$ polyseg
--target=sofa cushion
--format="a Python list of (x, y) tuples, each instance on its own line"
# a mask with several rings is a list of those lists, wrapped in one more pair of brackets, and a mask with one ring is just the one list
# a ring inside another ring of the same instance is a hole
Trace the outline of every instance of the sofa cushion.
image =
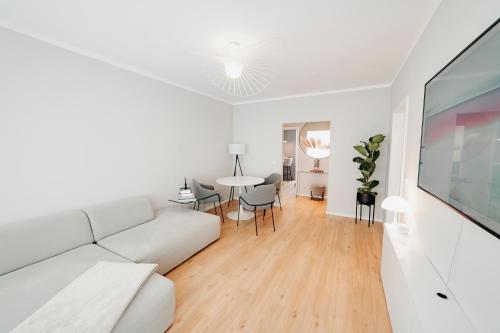
[[(6, 332), (12, 329), (45, 303), (76, 278), (99, 261), (125, 262), (127, 260), (96, 245), (89, 244), (7, 274), (0, 277), (0, 332)], [(147, 295), (151, 295), (155, 289), (158, 294), (155, 298), (141, 296), (142, 289), (126, 311), (121, 320), (127, 320), (127, 322), (152, 322), (147, 325), (162, 326), (163, 330), (157, 329), (157, 333), (164, 330), (171, 324), (165, 322), (165, 318), (156, 318), (151, 316), (160, 312), (168, 318), (173, 317), (172, 306), (175, 302), (173, 298), (173, 282), (156, 274), (148, 280), (143, 288)], [(133, 305), (136, 301), (144, 306)], [(128, 331), (124, 329), (120, 331)]]
[(113, 333), (135, 333), (139, 332), (144, 333), (165, 332), (170, 325), (174, 322), (175, 306), (175, 289), (172, 281), (156, 273), (155, 272), (144, 285), (133, 301), (129, 306), (113, 330)]
[(111, 251), (136, 262), (155, 263), (159, 265), (158, 272), (163, 275), (220, 237), (220, 221), (218, 216), (180, 207), (172, 206), (158, 211), (155, 219), (151, 221), (98, 241), (99, 245)]
[(89, 207), (84, 209), (90, 221), (95, 240), (98, 241), (104, 238), (136, 226), (154, 219), (154, 211), (148, 197), (135, 197), (115, 201)]
[(62, 253), (76, 248), (82, 245), (89, 244), (94, 241), (88, 218), (81, 210), (75, 210), (54, 215), (36, 218), (24, 221), (0, 225), (0, 275), (4, 274)]
[(0, 312), (1, 316), (0, 325), (0, 332), (8, 331), (14, 327), (45, 303), (58, 292), (82, 273), (99, 261), (109, 261), (126, 262), (127, 260), (100, 247), (90, 243), (59, 255), (15, 271), (0, 277)]

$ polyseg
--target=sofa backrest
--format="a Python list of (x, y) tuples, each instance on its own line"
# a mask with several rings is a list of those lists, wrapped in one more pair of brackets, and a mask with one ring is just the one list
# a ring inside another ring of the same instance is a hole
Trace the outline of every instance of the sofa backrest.
[(155, 216), (150, 200), (146, 197), (135, 197), (106, 203), (90, 207), (83, 209), (89, 218), (95, 240), (98, 241), (104, 238), (146, 222), (153, 220)]
[(94, 241), (88, 218), (81, 210), (74, 210), (53, 215), (7, 224), (0, 224), (0, 275), (7, 273), (76, 248), (80, 246), (92, 243)]

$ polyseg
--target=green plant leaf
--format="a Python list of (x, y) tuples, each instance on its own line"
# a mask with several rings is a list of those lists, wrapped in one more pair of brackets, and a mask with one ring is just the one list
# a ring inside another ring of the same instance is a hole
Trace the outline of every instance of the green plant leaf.
[(371, 137), (369, 140), (371, 143), (375, 143), (380, 144), (383, 140), (384, 142), (385, 136), (382, 134), (378, 134), (376, 135)]
[(372, 162), (371, 164), (370, 162), (370, 166), (368, 170), (371, 174), (375, 171), (376, 167), (376, 164)]
[(360, 146), (362, 145), (357, 145), (353, 147), (356, 151), (358, 151), (361, 155), (366, 156), (368, 156), (368, 154), (365, 148), (366, 147)]
[(364, 162), (360, 164), (359, 169), (360, 170), (370, 171), (369, 170), (372, 163)]
[(363, 175), (364, 176), (368, 178), (372, 175), (371, 174), (369, 171), (365, 170), (361, 170), (361, 172)]
[(379, 149), (379, 144), (377, 143), (369, 143), (367, 147), (366, 147), (369, 152), (372, 153)]
[(373, 174), (376, 168), (375, 162), (380, 156), (380, 144), (386, 137), (382, 134), (378, 134), (369, 138), (369, 142), (360, 141), (363, 145), (354, 146), (354, 149), (359, 153), (365, 157), (363, 158), (357, 157), (353, 158), (353, 162), (359, 163), (358, 169), (359, 169), (363, 177), (361, 178), (357, 178), (356, 180), (362, 183), (362, 186), (357, 189), (358, 193), (366, 193), (371, 194), (375, 196), (379, 193), (376, 192), (372, 192), (372, 189), (379, 185), (379, 180), (370, 180), (370, 178)]

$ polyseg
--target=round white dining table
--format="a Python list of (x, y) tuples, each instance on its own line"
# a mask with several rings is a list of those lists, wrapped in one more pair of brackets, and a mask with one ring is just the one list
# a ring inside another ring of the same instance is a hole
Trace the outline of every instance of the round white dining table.
[[(221, 185), (233, 187), (238, 187), (239, 194), (242, 195), (242, 188), (246, 186), (250, 186), (260, 184), (264, 182), (264, 179), (260, 177), (248, 176), (231, 176), (229, 177), (224, 177), (216, 179), (216, 182)], [(248, 211), (240, 207), (240, 211), (239, 218), (241, 220), (248, 220), (254, 217), (253, 212)], [(227, 216), (231, 219), (236, 221), (238, 218), (238, 210), (235, 210), (228, 213), (227, 212)]]

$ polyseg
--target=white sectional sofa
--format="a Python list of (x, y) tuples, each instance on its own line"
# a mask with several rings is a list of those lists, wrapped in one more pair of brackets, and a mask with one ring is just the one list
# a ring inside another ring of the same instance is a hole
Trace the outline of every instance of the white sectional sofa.
[(220, 237), (220, 222), (217, 216), (178, 207), (170, 207), (160, 210), (155, 213), (148, 198), (140, 197), (127, 199), (96, 206), (16, 223), (0, 225), (0, 332), (7, 332), (15, 327), (81, 274), (99, 261), (129, 262), (127, 261), (154, 263), (158, 264), (158, 272), (149, 278), (125, 312), (113, 332), (163, 332), (173, 323), (175, 307), (175, 294), (173, 282), (161, 276)]
[(158, 272), (163, 275), (172, 269), (220, 237), (220, 228), (219, 217), (212, 215), (177, 206), (165, 208), (157, 211), (155, 216), (148, 198), (133, 198), (92, 207), (84, 209), (88, 216), (93, 230), (94, 238), (98, 245), (108, 250), (132, 261), (158, 264)]

